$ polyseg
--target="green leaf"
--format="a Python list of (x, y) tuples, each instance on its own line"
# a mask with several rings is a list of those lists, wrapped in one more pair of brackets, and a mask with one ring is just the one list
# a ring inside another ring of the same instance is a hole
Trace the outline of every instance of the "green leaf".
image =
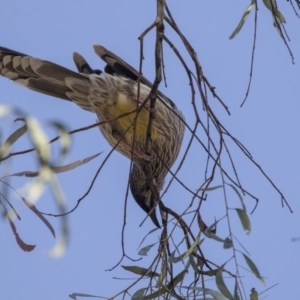
[(224, 243), (225, 241), (225, 240), (219, 237), (215, 234), (213, 233), (211, 229), (216, 226), (217, 222), (214, 223), (208, 227), (207, 226), (206, 230), (202, 233), (209, 238), (211, 238), (217, 241)]
[(88, 157), (80, 161), (77, 161), (67, 165), (61, 166), (51, 166), (52, 171), (55, 173), (59, 173), (68, 171), (72, 170), (89, 162), (99, 156), (102, 152)]
[(122, 268), (124, 268), (126, 270), (138, 275), (149, 276), (147, 277), (159, 276), (159, 274), (148, 269), (136, 266), (123, 266), (122, 264)]
[[(49, 180), (49, 182), (51, 186), (53, 195), (55, 199), (56, 204), (58, 211), (59, 215), (60, 214), (64, 216), (60, 219), (61, 234), (57, 240), (56, 244), (51, 248), (48, 252), (49, 255), (54, 258), (58, 258), (62, 256), (66, 251), (67, 246), (69, 242), (70, 236), (70, 232), (68, 220), (66, 213), (67, 208), (66, 207), (66, 202), (64, 194), (60, 185), (57, 177), (50, 174), (49, 176), (51, 176)], [(43, 169), (47, 169), (44, 166), (41, 170), (43, 173)], [(41, 173), (40, 177), (43, 178), (43, 175)], [(47, 177), (45, 176), (44, 176), (45, 179)]]
[(168, 270), (168, 263), (166, 257), (166, 253), (163, 253), (163, 255), (161, 265), (161, 269), (156, 285), (157, 288), (160, 288), (163, 284), (166, 277), (166, 274)]
[(216, 276), (218, 269), (215, 269), (206, 271), (199, 270), (199, 273), (205, 275), (212, 277), (212, 276)]
[(248, 16), (255, 5), (255, 0), (252, 0), (250, 5), (248, 6), (243, 15), (238, 25), (234, 31), (230, 36), (229, 39), (233, 39), (239, 32), (242, 28), (244, 24), (248, 17)]
[(147, 256), (147, 254), (151, 248), (155, 245), (157, 244), (156, 243), (146, 246), (139, 250), (138, 254), (142, 256)]
[[(84, 159), (80, 161), (77, 161), (67, 165), (61, 166), (51, 166), (51, 171), (56, 174), (72, 170), (80, 166), (89, 162), (100, 155), (102, 153), (98, 153), (98, 154), (93, 155)], [(21, 172), (10, 174), (2, 177), (2, 178), (16, 176), (21, 177), (25, 176), (26, 177), (36, 177), (40, 175), (40, 171), (21, 171)]]
[(233, 299), (233, 297), (225, 284), (222, 276), (224, 264), (223, 266), (219, 268), (216, 274), (216, 284), (219, 290), (225, 297), (229, 299)]
[(181, 287), (186, 289), (193, 290), (194, 290), (202, 292), (206, 294), (208, 294), (214, 297), (214, 299), (219, 300), (226, 300), (224, 296), (218, 292), (214, 290), (206, 288), (199, 287), (187, 286), (186, 286)]
[[(199, 232), (199, 233), (195, 239), (194, 243), (192, 245), (186, 252), (183, 258), (184, 259), (190, 255), (190, 254), (194, 252), (194, 249), (198, 246), (199, 242), (199, 240), (201, 232)], [(203, 240), (202, 241), (203, 243)]]
[(185, 269), (184, 271), (180, 272), (173, 280), (174, 281), (167, 284), (167, 285), (162, 287), (162, 288), (155, 292), (149, 295), (143, 297), (145, 298), (142, 299), (146, 300), (155, 299), (153, 298), (159, 297), (168, 292), (170, 292), (171, 288), (174, 288), (177, 284), (183, 280), (184, 276), (186, 273)]
[(140, 289), (134, 293), (131, 299), (134, 300), (142, 300), (144, 299), (144, 295), (145, 291), (149, 288), (142, 288)]
[(246, 255), (242, 253), (247, 264), (256, 277), (260, 280), (263, 285), (265, 284), (264, 280), (261, 276), (258, 269), (252, 260)]
[[(198, 269), (197, 264), (196, 264), (192, 255), (189, 256), (189, 261), (193, 269), (196, 274), (200, 274), (200, 270)], [(186, 269), (187, 271), (187, 268)]]
[(237, 208), (236, 209), (236, 210), (240, 219), (241, 222), (244, 229), (245, 230), (247, 231), (247, 234), (250, 234), (251, 230), (251, 225), (250, 220), (247, 214), (244, 210)]
[(54, 238), (55, 236), (55, 231), (51, 224), (50, 223), (45, 217), (42, 213), (40, 213), (34, 204), (26, 200), (25, 198), (21, 197), (21, 198), (27, 207), (35, 214), (36, 214), (47, 227), (50, 231), (52, 234)]
[(272, 0), (263, 0), (263, 2), (265, 5), (270, 11), (274, 18), (277, 18), (278, 23), (279, 22), (286, 23), (286, 21), (284, 17), (281, 12), (277, 9), (275, 1), (273, 1), (273, 6), (271, 3)]
[(282, 13), (278, 10), (277, 9), (276, 14), (277, 18), (283, 23), (286, 23), (286, 21)]
[(12, 145), (22, 136), (27, 132), (27, 128), (26, 124), (25, 124), (10, 135), (1, 147), (0, 150), (0, 159), (2, 159)]
[(59, 140), (58, 140), (60, 144), (60, 157), (63, 158), (64, 158), (69, 151), (71, 144), (71, 137), (68, 130), (67, 130), (66, 126), (59, 122), (55, 121), (54, 121), (50, 123), (53, 126), (59, 131)]
[(158, 228), (153, 228), (155, 229), (150, 230), (142, 240), (138, 247), (139, 248), (147, 237), (149, 235), (154, 232), (158, 230)]
[(226, 184), (228, 185), (234, 190), (240, 200), (241, 203), (244, 211), (246, 212), (246, 207), (244, 203), (243, 199), (241, 195), (235, 186), (231, 184)]
[(223, 187), (223, 185), (217, 185), (219, 186), (210, 187), (202, 189), (199, 190), (203, 191), (212, 191)]
[(38, 156), (41, 161), (41, 164), (44, 164), (49, 165), (49, 161), (51, 156), (50, 145), (49, 147), (48, 139), (42, 127), (39, 122), (35, 119), (31, 117), (27, 117), (26, 120), (27, 127), (32, 141), (37, 152)]
[(184, 270), (188, 272), (189, 269), (191, 265), (191, 261), (189, 258), (187, 262), (186, 262)]
[(182, 254), (176, 257), (175, 258), (175, 254), (176, 250), (174, 250), (171, 254), (168, 260), (170, 264), (171, 263), (177, 263), (183, 260), (183, 259), (185, 255), (185, 253)]
[(98, 298), (103, 299), (103, 297), (89, 294), (81, 293), (73, 293), (69, 295), (70, 298), (76, 300), (78, 296), (79, 297), (92, 298)]
[(149, 277), (159, 276), (159, 274), (155, 272), (152, 272), (152, 271), (145, 268), (143, 268), (135, 266), (120, 266), (127, 271), (131, 272), (138, 275), (148, 276)]
[(239, 294), (237, 280), (235, 283), (234, 293), (234, 297), (233, 300), (240, 300)]

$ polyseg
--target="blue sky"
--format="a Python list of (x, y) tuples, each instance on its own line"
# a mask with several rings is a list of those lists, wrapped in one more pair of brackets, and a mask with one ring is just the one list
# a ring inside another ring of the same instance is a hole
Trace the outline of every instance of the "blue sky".
[[(247, 293), (253, 286), (260, 292), (276, 283), (280, 284), (261, 296), (269, 295), (269, 299), (292, 299), (300, 293), (298, 279), (300, 242), (294, 244), (291, 239), (300, 235), (299, 222), (300, 218), (299, 189), (299, 136), (300, 54), (299, 21), (294, 15), (288, 2), (284, 2), (280, 8), (288, 22), (286, 26), (291, 40), (289, 44), (295, 57), (294, 66), (288, 52), (273, 26), (270, 15), (261, 2), (259, 13), (257, 45), (252, 86), (249, 97), (244, 107), (240, 108), (248, 83), (253, 34), (253, 13), (239, 35), (233, 40), (227, 39), (238, 23), (248, 3), (234, 3), (211, 1), (179, 1), (170, 5), (175, 19), (197, 53), (206, 75), (230, 109), (231, 117), (227, 116), (215, 99), (210, 98), (211, 104), (218, 116), (229, 130), (248, 148), (255, 159), (285, 195), (293, 209), (292, 215), (287, 208), (282, 208), (279, 195), (257, 170), (237, 150), (233, 143), (229, 143), (243, 185), (261, 199), (257, 209), (251, 217), (252, 231), (248, 237), (241, 229), (238, 218), (233, 214), (232, 223), (237, 229), (237, 236), (250, 253), (253, 260), (266, 280), (266, 287), (262, 286), (252, 275), (247, 275), (245, 286)], [(16, 223), (21, 237), (29, 244), (37, 244), (36, 249), (28, 254), (18, 248), (7, 222), (1, 219), (0, 244), (0, 298), (9, 300), (28, 299), (68, 299), (69, 293), (78, 292), (109, 297), (129, 284), (129, 280), (117, 280), (112, 277), (132, 278), (132, 275), (119, 268), (111, 272), (104, 271), (115, 265), (121, 257), (121, 234), (125, 194), (129, 169), (129, 161), (118, 153), (114, 153), (99, 176), (91, 193), (69, 217), (71, 236), (66, 254), (60, 259), (52, 259), (47, 254), (55, 242), (46, 227), (11, 193), (11, 200), (21, 215), (22, 221)], [(93, 53), (92, 44), (100, 43), (137, 68), (139, 61), (139, 34), (153, 22), (156, 14), (154, 1), (79, 1), (75, 2), (63, 1), (29, 1), (3, 0), (0, 39), (2, 46), (52, 61), (75, 70), (71, 55), (75, 50), (85, 56), (92, 66), (99, 69), (103, 67), (102, 61)], [(36, 117), (47, 129), (50, 137), (56, 135), (49, 125), (50, 120), (60, 120), (71, 130), (92, 124), (97, 117), (70, 103), (28, 91), (0, 77), (0, 103), (11, 104)], [(84, 193), (98, 168), (110, 148), (97, 128), (75, 135), (68, 163), (104, 151), (96, 160), (73, 171), (59, 176), (67, 201), (67, 207), (72, 208), (80, 196)], [(165, 44), (165, 65), (168, 87), (161, 86), (161, 90), (172, 99), (183, 112), (189, 124), (193, 124), (190, 94), (187, 78), (180, 64)], [(141, 239), (154, 227), (149, 220), (139, 227), (145, 215), (129, 195), (128, 203), (125, 250), (134, 258), (138, 258), (137, 249)], [(195, 143), (179, 176), (193, 191), (202, 183), (206, 157), (202, 149)], [(203, 207), (202, 216), (208, 224), (222, 215), (223, 199), (221, 194), (216, 193)], [(163, 201), (175, 210), (181, 211), (190, 199), (179, 184), (175, 184)], [(150, 32), (145, 41), (144, 75), (152, 81), (154, 74), (154, 33)], [(36, 165), (31, 155), (12, 160), (11, 171), (35, 170)], [(225, 254), (220, 244), (208, 242), (205, 249), (215, 259), (222, 263), (230, 254)], [(56, 211), (53, 198), (48, 191), (37, 204), (42, 211)], [(12, 123), (13, 118), (6, 118), (0, 123), (6, 135), (19, 126)], [(168, 26), (165, 32), (182, 52), (184, 48)], [(26, 149), (29, 144), (25, 137), (15, 145), (14, 150)], [(10, 181), (15, 188), (21, 188), (28, 180), (23, 178)], [(139, 265), (146, 267), (157, 250), (153, 249), (148, 258), (143, 258)], [(249, 197), (244, 197), (249, 212), (255, 204)], [(51, 224), (59, 231), (59, 220), (50, 217)], [(153, 234), (147, 241), (146, 245), (156, 241), (158, 235)], [(225, 236), (226, 229), (218, 227), (219, 234)], [(123, 265), (133, 265), (131, 261), (125, 260)], [(232, 199), (234, 208), (239, 202)], [(217, 177), (214, 185), (221, 184)], [(188, 132), (184, 144), (188, 141)], [(183, 52), (190, 64), (187, 54)]]

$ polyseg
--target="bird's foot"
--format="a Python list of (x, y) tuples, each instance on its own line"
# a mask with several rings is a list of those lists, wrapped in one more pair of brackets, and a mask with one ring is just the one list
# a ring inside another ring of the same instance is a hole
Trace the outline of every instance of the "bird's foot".
[(144, 160), (147, 162), (152, 163), (154, 161), (155, 157), (154, 155), (150, 154), (146, 154), (145, 152), (134, 149), (133, 150), (132, 152), (132, 148), (131, 146), (130, 150), (133, 154), (134, 156)]
[(143, 102), (145, 101), (136, 97), (132, 97), (129, 93), (123, 91), (123, 94), (129, 97), (136, 102), (138, 102), (139, 106), (139, 107), (143, 105), (143, 109), (144, 108), (150, 112), (153, 112), (151, 113), (156, 114), (157, 112), (157, 108), (155, 107), (151, 107), (151, 105), (148, 101), (145, 103)]
[[(156, 107), (152, 107), (151, 108), (150, 103), (145, 103), (144, 108), (150, 112), (151, 112), (155, 115), (157, 113), (157, 109)], [(144, 102), (140, 100), (139, 103), (141, 104)]]

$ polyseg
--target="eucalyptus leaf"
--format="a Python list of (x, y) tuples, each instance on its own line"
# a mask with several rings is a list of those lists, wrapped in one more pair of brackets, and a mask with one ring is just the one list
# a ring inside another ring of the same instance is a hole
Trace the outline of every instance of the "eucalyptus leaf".
[(246, 9), (238, 25), (231, 35), (230, 35), (229, 39), (233, 39), (239, 32), (242, 28), (248, 17), (251, 11), (255, 5), (255, 0), (252, 0), (251, 3)]

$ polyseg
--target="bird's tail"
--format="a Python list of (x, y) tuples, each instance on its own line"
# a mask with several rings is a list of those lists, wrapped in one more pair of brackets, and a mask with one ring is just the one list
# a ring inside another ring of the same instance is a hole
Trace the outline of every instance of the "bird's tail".
[[(72, 100), (68, 97), (68, 93), (73, 91), (66, 83), (66, 79), (69, 78), (79, 81), (84, 85), (88, 85), (88, 74), (102, 72), (93, 70), (88, 64), (82, 56), (77, 53), (74, 53), (74, 60), (77, 67), (78, 71), (85, 74), (81, 74), (73, 71), (51, 62), (33, 57), (4, 47), (0, 47), (0, 74), (5, 77), (10, 79), (32, 90), (45, 94), (67, 100)], [(79, 105), (85, 109), (89, 109), (83, 105)]]

